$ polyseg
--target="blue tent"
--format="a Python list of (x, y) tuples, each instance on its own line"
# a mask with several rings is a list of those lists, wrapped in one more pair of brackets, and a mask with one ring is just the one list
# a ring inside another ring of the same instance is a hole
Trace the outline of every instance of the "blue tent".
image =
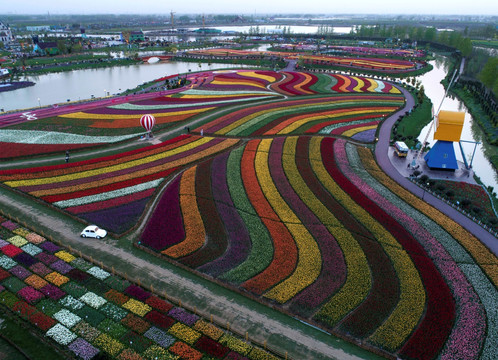
[(429, 168), (434, 169), (449, 170), (453, 171), (458, 169), (458, 164), (456, 159), (454, 147), (453, 142), (438, 140), (424, 158)]

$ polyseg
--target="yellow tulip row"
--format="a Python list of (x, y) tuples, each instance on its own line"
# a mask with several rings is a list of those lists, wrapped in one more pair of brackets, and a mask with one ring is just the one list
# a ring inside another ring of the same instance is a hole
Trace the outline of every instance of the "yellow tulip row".
[(350, 129), (346, 131), (341, 134), (342, 136), (346, 136), (351, 137), (358, 133), (368, 130), (375, 129), (377, 128), (377, 125), (372, 125), (368, 126), (359, 127), (351, 129)]
[(276, 300), (281, 303), (285, 303), (316, 280), (320, 273), (321, 267), (321, 258), (320, 251), (316, 242), (298, 217), (293, 211), (282, 197), (274, 183), (269, 170), (268, 151), (272, 141), (271, 139), (266, 139), (261, 141), (256, 155), (255, 164), (257, 178), (262, 190), (273, 209), (280, 219), (285, 225), (295, 240), (298, 250), (298, 263), (293, 273), (286, 279), (266, 293), (265, 297)]
[[(425, 293), (423, 285), (417, 270), (410, 258), (393, 236), (366, 211), (351, 199), (330, 176), (323, 167), (323, 162), (314, 161), (313, 164), (320, 167), (317, 174), (322, 183), (335, 198), (360, 222), (373, 234), (390, 258), (399, 280), (400, 292), (400, 298), (396, 307), (393, 312), (388, 318), (372, 335), (372, 341), (386, 337), (390, 338), (389, 346), (394, 349), (400, 346), (411, 333), (422, 316), (425, 304)], [(310, 143), (310, 157), (316, 157), (320, 153), (320, 146), (322, 138), (313, 138)]]
[[(63, 118), (80, 119), (103, 120), (110, 120), (127, 119), (137, 117), (137, 126), (139, 126), (139, 115), (135, 114), (98, 114), (82, 112), (74, 112), (72, 113), (64, 114), (58, 116)], [(151, 114), (157, 118), (171, 116), (183, 115), (192, 114), (192, 115), (214, 109), (216, 107), (208, 107), (210, 108), (205, 108), (184, 110), (168, 112), (152, 112)], [(203, 105), (201, 102), (199, 106)]]
[[(396, 107), (382, 107), (384, 108), (372, 109), (361, 109), (353, 110), (336, 114), (318, 115), (312, 116), (293, 122), (288, 126), (278, 132), (279, 135), (283, 135), (288, 134), (298, 129), (308, 123), (321, 119), (325, 119), (330, 120), (336, 118), (341, 118), (352, 115), (358, 115), (374, 113), (381, 113), (392, 112), (396, 110)], [(344, 123), (346, 126), (346, 121)]]
[(359, 148), (358, 152), (366, 170), (381, 183), (398, 196), (403, 199), (425, 215), (438, 223), (443, 228), (464, 247), (481, 267), (494, 284), (498, 287), (498, 258), (493, 254), (475, 237), (461, 226), (435, 208), (431, 206), (403, 188), (392, 180), (379, 169), (370, 151)]
[[(24, 180), (9, 181), (5, 182), (6, 185), (12, 187), (40, 185), (80, 179), (130, 168), (151, 162), (167, 158), (180, 153), (185, 152), (213, 140), (213, 138), (208, 137), (204, 137), (197, 140), (176, 148), (150, 156), (114, 165), (110, 165), (95, 169), (64, 175)], [(187, 159), (194, 157), (197, 157), (195, 153), (194, 155), (174, 162), (170, 162), (160, 165), (160, 170), (165, 170), (186, 163)], [(230, 141), (225, 145), (230, 147)], [(224, 142), (220, 144), (226, 144)]]
[(275, 77), (268, 75), (257, 73), (253, 71), (239, 71), (236, 75), (250, 77), (261, 79), (268, 82), (268, 83), (272, 83), (276, 81), (277, 80), (276, 77)]
[(214, 80), (209, 84), (216, 85), (217, 85), (238, 86), (236, 85), (245, 86), (250, 86), (257, 87), (265, 89), (265, 87), (264, 86), (259, 84), (260, 83), (252, 82), (237, 81), (229, 80), (225, 81), (221, 80)]
[(206, 235), (204, 224), (201, 217), (197, 203), (195, 185), (195, 180), (197, 165), (183, 172), (180, 184), (180, 205), (184, 221), (185, 235), (185, 239), (181, 242), (166, 249), (161, 253), (174, 258), (178, 258), (191, 253), (202, 247), (205, 241)]
[[(306, 184), (304, 180), (301, 176), (294, 161), (296, 151), (297, 137), (290, 137), (286, 139), (284, 147), (284, 154), (294, 154), (294, 160), (288, 155), (284, 155), (284, 167), (292, 186), (298, 195), (306, 204), (327, 228), (337, 241), (343, 253), (348, 271), (348, 275), (345, 283), (341, 289), (321, 310), (322, 315), (326, 317), (328, 323), (333, 324), (341, 319), (362, 302), (368, 293), (371, 287), (371, 279), (370, 272), (366, 258), (360, 246), (349, 231), (348, 232), (330, 210), (320, 201)], [(326, 171), (323, 167), (320, 170)]]

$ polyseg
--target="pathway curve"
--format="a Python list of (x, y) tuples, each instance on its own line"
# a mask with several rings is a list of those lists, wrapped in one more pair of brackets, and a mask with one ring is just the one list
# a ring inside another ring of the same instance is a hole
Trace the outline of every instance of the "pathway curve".
[(498, 239), (479, 225), (449, 205), (424, 190), (409, 180), (400, 173), (392, 163), (389, 154), (389, 145), (391, 130), (392, 127), (399, 117), (414, 106), (414, 99), (408, 91), (402, 87), (395, 85), (404, 95), (407, 100), (404, 108), (387, 118), (381, 125), (375, 151), (376, 160), (383, 171), (403, 187), (421, 198), (423, 197), (425, 201), (447, 215), (456, 222), (461, 225), (475, 236), (493, 252), (498, 257)]

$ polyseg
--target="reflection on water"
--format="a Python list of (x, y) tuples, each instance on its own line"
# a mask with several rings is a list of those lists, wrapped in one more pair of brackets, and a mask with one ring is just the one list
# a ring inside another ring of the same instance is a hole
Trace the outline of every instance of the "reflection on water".
[(159, 78), (175, 74), (207, 70), (238, 67), (239, 68), (245, 66), (230, 64), (203, 64), (183, 62), (169, 62), (165, 63), (161, 63), (121, 66), (110, 68), (90, 69), (67, 72), (47, 74), (38, 76), (27, 76), (24, 80), (36, 82), (34, 86), (13, 91), (0, 93), (0, 105), (5, 111), (35, 107), (39, 105), (43, 106), (72, 101), (88, 99), (92, 97), (101, 97), (108, 93), (112, 95), (119, 93), (128, 89), (132, 89), (143, 83)]
[[(498, 190), (498, 177), (496, 172), (487, 158), (486, 153), (491, 153), (491, 146), (483, 142), (484, 138), (483, 132), (477, 123), (472, 118), (464, 104), (453, 96), (447, 96), (441, 105), (446, 90), (440, 82), (446, 75), (451, 63), (449, 58), (437, 55), (435, 60), (428, 62), (434, 66), (433, 70), (419, 77), (425, 90), (426, 95), (431, 99), (436, 113), (440, 105), (442, 110), (457, 111), (462, 111), (466, 112), (464, 126), (462, 131), (461, 140), (482, 142), (477, 147), (472, 165), (475, 172), (486, 186), (492, 186)], [(468, 143), (461, 143), (466, 157), (470, 161), (474, 148), (474, 144)], [(418, 138), (420, 142), (423, 142), (429, 130), (430, 124), (422, 130)], [(454, 144), (456, 154), (458, 161), (464, 161), (458, 144)], [(431, 147), (435, 142), (433, 139), (434, 129), (433, 127), (427, 141), (428, 141)]]

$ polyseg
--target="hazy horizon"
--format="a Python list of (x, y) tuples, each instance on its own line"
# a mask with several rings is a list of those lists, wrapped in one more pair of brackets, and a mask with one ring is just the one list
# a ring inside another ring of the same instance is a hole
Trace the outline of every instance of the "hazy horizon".
[(17, 2), (5, 1), (2, 5), (1, 13), (5, 15), (36, 15), (49, 13), (56, 15), (76, 14), (83, 15), (114, 14), (124, 15), (129, 14), (147, 15), (148, 14), (167, 15), (172, 11), (178, 14), (241, 14), (245, 15), (254, 14), (258, 15), (273, 14), (298, 14), (321, 15), (325, 14), (334, 15), (443, 15), (456, 16), (469, 15), (494, 16), (498, 15), (498, 1), (484, 0), (476, 0), (456, 5), (454, 0), (442, 0), (437, 2), (426, 0), (420, 0), (411, 6), (399, 0), (357, 0), (353, 2), (345, 1), (339, 4), (324, 0), (313, 0), (297, 3), (290, 3), (284, 0), (275, 0), (271, 2), (264, 0), (253, 0), (248, 6), (242, 7), (230, 0), (214, 0), (210, 2), (199, 0), (191, 0), (185, 3), (167, 4), (158, 0), (142, 0), (138, 3), (130, 0), (87, 0), (83, 2), (71, 2), (56, 0), (25, 0)]

